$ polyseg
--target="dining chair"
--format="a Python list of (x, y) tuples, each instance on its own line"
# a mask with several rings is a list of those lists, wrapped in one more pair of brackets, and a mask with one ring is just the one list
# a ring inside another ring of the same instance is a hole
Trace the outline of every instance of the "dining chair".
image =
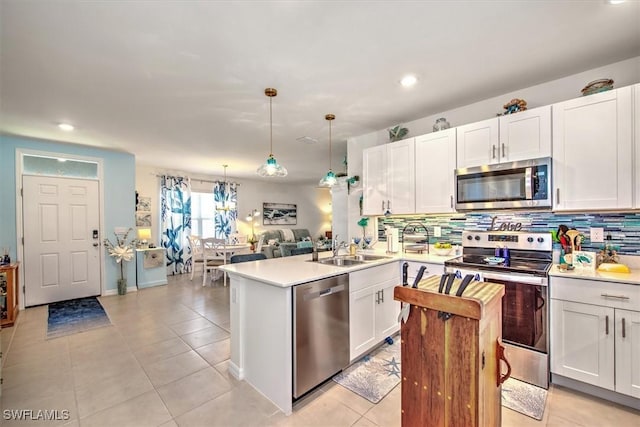
[[(218, 267), (226, 264), (226, 243), (224, 239), (212, 238), (203, 238), (201, 239), (203, 250), (203, 266), (204, 264), (203, 281), (202, 286), (206, 286), (206, 281), (207, 273), (217, 270)], [(226, 274), (223, 273), (224, 277), (224, 286), (226, 286)]]
[(262, 253), (250, 253), (248, 254), (239, 254), (231, 256), (230, 261), (232, 264), (251, 261), (267, 259), (266, 255)]
[(190, 280), (192, 281), (194, 276), (195, 270), (197, 265), (203, 265), (203, 275), (204, 273), (204, 268), (203, 251), (202, 244), (200, 236), (196, 235), (188, 235), (187, 238), (190, 247), (192, 260)]
[(297, 248), (291, 249), (291, 256), (297, 255), (308, 254), (313, 252), (313, 248), (311, 247), (300, 247), (302, 248)]

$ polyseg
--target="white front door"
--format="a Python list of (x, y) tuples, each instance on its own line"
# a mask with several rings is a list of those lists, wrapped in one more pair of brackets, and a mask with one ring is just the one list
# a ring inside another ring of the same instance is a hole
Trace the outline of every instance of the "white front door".
[(100, 258), (101, 248), (99, 236), (99, 182), (91, 180), (24, 175), (23, 180), (23, 202), (25, 306), (30, 306), (101, 294)]

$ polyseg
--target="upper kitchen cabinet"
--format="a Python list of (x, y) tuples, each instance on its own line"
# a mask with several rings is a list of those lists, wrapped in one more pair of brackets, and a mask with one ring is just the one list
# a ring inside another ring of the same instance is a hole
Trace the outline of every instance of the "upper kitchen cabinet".
[(634, 208), (640, 208), (640, 84), (633, 85), (634, 110), (633, 108), (634, 126), (635, 132), (634, 137), (635, 149), (634, 147), (635, 155), (634, 169), (635, 179), (635, 187)]
[(406, 214), (415, 212), (415, 187), (414, 138), (386, 144), (363, 150), (363, 214), (376, 216), (387, 214)]
[(567, 101), (553, 105), (553, 171), (555, 194), (553, 205), (554, 211), (561, 211), (599, 209), (627, 209), (632, 207), (632, 115), (632, 87), (617, 89)]
[(546, 157), (551, 156), (551, 105), (532, 109), (457, 127), (457, 167), (462, 168)]
[(416, 213), (443, 213), (454, 212), (454, 171), (456, 167), (456, 129), (454, 128), (415, 137), (415, 154), (416, 176), (415, 187), (416, 191), (415, 208)]

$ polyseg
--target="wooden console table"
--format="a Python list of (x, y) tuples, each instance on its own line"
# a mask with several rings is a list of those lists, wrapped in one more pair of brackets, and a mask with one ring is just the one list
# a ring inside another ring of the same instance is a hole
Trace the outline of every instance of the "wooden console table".
[(394, 291), (394, 299), (410, 305), (409, 317), (401, 327), (401, 351), (402, 383), (401, 388), (402, 426), (416, 426), (446, 427), (453, 426), (490, 426), (499, 427), (501, 423), (501, 383), (510, 375), (500, 376), (500, 359), (504, 360), (501, 343), (501, 301), (505, 291), (503, 285), (483, 282), (471, 282), (461, 297), (454, 296), (462, 280), (455, 279), (448, 295), (437, 293), (441, 276), (432, 276), (421, 281), (417, 288), (397, 286)]
[(18, 313), (19, 275), (19, 262), (6, 265), (0, 265), (0, 327), (9, 327), (13, 326)]

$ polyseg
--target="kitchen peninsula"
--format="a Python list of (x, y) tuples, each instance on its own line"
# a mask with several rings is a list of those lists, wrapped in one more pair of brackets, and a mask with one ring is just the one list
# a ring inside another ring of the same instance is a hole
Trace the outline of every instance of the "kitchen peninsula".
[[(302, 255), (227, 265), (221, 268), (230, 275), (231, 297), (230, 309), (231, 331), (231, 349), (230, 372), (237, 378), (248, 382), (288, 415), (292, 413), (293, 399), (293, 379), (294, 357), (293, 353), (294, 313), (293, 303), (295, 286), (345, 274), (349, 274), (352, 285), (359, 275), (384, 276), (391, 287), (401, 283), (400, 260), (413, 261), (422, 264), (427, 264), (428, 268), (425, 276), (442, 273), (444, 261), (456, 255), (442, 256), (424, 254), (397, 254), (349, 266), (328, 265), (311, 261), (311, 255)], [(399, 305), (390, 294), (387, 300), (391, 306), (398, 305), (397, 310), (392, 309), (394, 318), (399, 311)], [(331, 253), (321, 254), (321, 259), (329, 257)], [(396, 321), (392, 326), (397, 332), (399, 325)], [(371, 346), (377, 345), (380, 341), (372, 342)], [(351, 361), (355, 361), (353, 351)]]

